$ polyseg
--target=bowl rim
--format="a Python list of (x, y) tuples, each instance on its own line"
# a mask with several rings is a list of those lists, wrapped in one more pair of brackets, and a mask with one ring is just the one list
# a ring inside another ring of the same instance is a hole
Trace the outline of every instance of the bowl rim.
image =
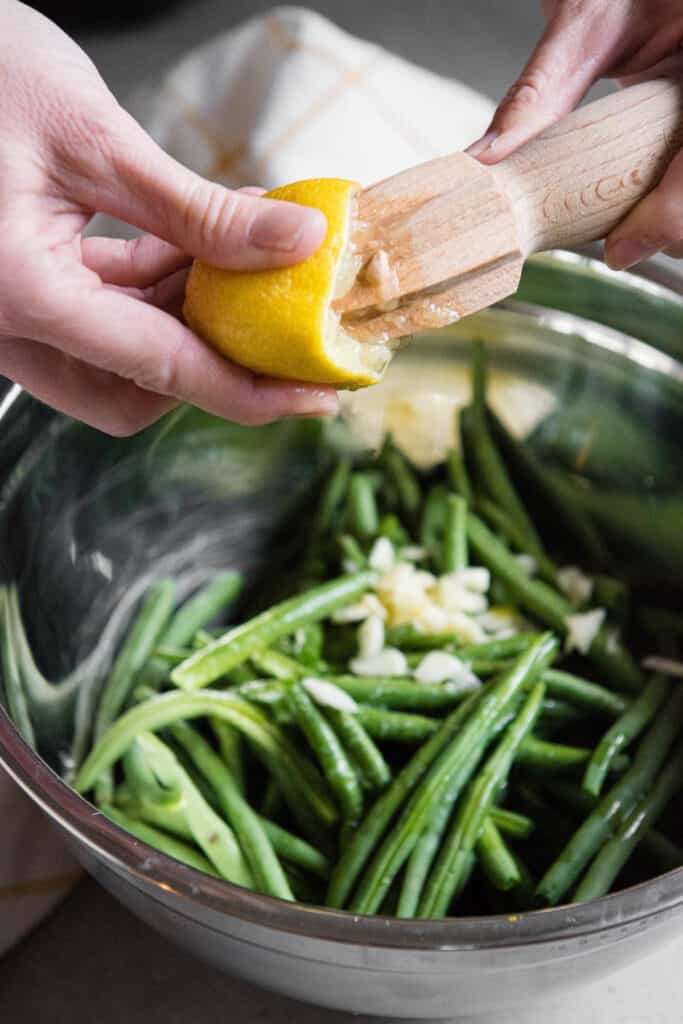
[[(132, 877), (141, 888), (156, 890), (158, 900), (168, 900), (170, 895), (223, 916), (282, 933), (339, 944), (418, 952), (505, 949), (577, 938), (617, 928), (627, 928), (683, 905), (683, 866), (597, 900), (509, 915), (446, 918), (437, 920), (409, 920), (377, 915), (356, 915), (351, 912), (280, 900), (206, 875), (156, 850), (154, 876), (142, 867), (152, 848), (104, 817), (53, 770), (25, 741), (4, 709), (0, 705), (0, 764), (26, 794), (66, 833), (105, 860), (113, 871)], [(659, 352), (653, 364), (646, 352), (658, 353), (652, 346), (584, 317), (529, 304), (509, 303), (504, 309), (540, 319), (547, 327), (555, 320), (560, 333), (569, 332), (572, 322), (590, 332), (590, 340), (599, 347), (620, 351), (649, 369), (665, 374), (675, 368), (678, 380), (683, 381), (683, 367), (677, 359)], [(676, 289), (671, 274), (650, 266), (644, 275), (628, 274), (637, 290), (661, 289), (669, 298), (683, 304), (683, 281)], [(15, 384), (0, 402), (0, 419), (7, 412), (22, 390)], [(601, 263), (573, 253), (553, 252), (558, 261), (580, 260), (596, 264), (599, 273), (607, 270)]]
[[(0, 706), (0, 763), (17, 784), (61, 829), (104, 859), (113, 870), (135, 880), (141, 888), (155, 890), (157, 899), (168, 901), (169, 894), (219, 915), (270, 930), (338, 944), (418, 952), (455, 952), (514, 948), (579, 938), (618, 928), (627, 928), (683, 905), (683, 867), (596, 900), (515, 914), (423, 920), (409, 920), (377, 915), (357, 915), (352, 912), (281, 900), (211, 877), (153, 849), (110, 821), (66, 783), (23, 739), (4, 709)], [(142, 866), (152, 851), (155, 856), (154, 875)]]

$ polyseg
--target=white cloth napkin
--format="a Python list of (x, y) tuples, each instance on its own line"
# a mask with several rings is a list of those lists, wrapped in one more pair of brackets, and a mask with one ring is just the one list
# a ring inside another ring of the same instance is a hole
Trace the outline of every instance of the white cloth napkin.
[[(128, 107), (166, 151), (201, 174), (230, 186), (256, 184), (269, 187), (313, 176), (341, 176), (369, 184), (402, 168), (466, 146), (485, 130), (493, 108), (492, 102), (464, 85), (438, 76), (344, 32), (318, 14), (297, 7), (283, 7), (253, 19), (187, 55), (162, 81), (137, 91)], [(43, 816), (4, 775), (0, 776), (0, 955), (24, 934), (67, 892), (77, 875), (76, 866)], [(98, 217), (97, 232), (128, 233), (123, 226)]]

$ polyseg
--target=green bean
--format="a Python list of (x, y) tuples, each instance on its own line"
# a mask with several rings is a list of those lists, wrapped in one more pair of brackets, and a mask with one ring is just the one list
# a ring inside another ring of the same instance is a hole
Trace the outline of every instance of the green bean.
[(437, 634), (425, 633), (411, 624), (402, 624), (397, 626), (388, 626), (385, 631), (385, 643), (389, 646), (411, 651), (429, 651), (446, 647), (453, 646), (457, 643), (457, 634)]
[(319, 665), (322, 654), (324, 636), (322, 624), (317, 621), (302, 628), (295, 636), (297, 641), (295, 647), (296, 657), (300, 663), (309, 668), (315, 668)]
[[(526, 533), (509, 513), (490, 499), (481, 496), (477, 503), (477, 509), (490, 526), (499, 533), (520, 553), (526, 554), (528, 550), (528, 539)], [(542, 552), (536, 551), (531, 557), (535, 559), (538, 576), (552, 584), (556, 582), (557, 568), (548, 556)]]
[(514, 838), (524, 839), (529, 837), (534, 830), (535, 824), (533, 820), (525, 815), (502, 808), (497, 807), (493, 807), (490, 812), (489, 817), (500, 831)]
[(432, 766), (420, 784), (417, 792), (404, 809), (397, 823), (381, 845), (361, 883), (352, 904), (352, 909), (358, 913), (372, 913), (379, 905), (395, 876), (409, 856), (415, 844), (445, 792), (452, 793), (462, 789), (470, 777), (473, 767), (470, 762), (471, 756), (490, 733), (497, 718), (524, 685), (530, 685), (556, 653), (557, 642), (550, 634), (544, 634), (529, 650), (521, 654), (511, 669), (488, 691), (484, 693), (475, 712), (450, 747), (447, 756)]
[[(174, 794), (161, 784), (151, 767), (142, 747), (133, 742), (124, 755), (123, 764), (126, 781), (131, 792), (141, 803), (164, 804), (170, 804), (179, 802), (179, 792)], [(170, 831), (177, 831), (171, 827)]]
[(466, 430), (470, 447), (465, 453), (471, 457), (476, 467), (476, 474), (483, 488), (493, 500), (506, 510), (523, 531), (526, 537), (526, 548), (532, 555), (543, 554), (543, 547), (538, 534), (510, 478), (506, 467), (496, 446), (489, 426), (486, 399), (486, 355), (482, 345), (477, 344), (474, 348), (472, 372), (472, 405), (461, 412), (461, 420), (471, 418), (472, 424), (471, 430)]
[(132, 791), (127, 781), (124, 785), (119, 786), (115, 792), (114, 806), (133, 819), (152, 826), (166, 834), (168, 833), (186, 840), (193, 841), (193, 835), (183, 811), (180, 793), (166, 794), (159, 800), (149, 799), (137, 794)]
[[(277, 775), (283, 787), (291, 784), (296, 798), (286, 796), (294, 815), (301, 816), (301, 808), (307, 808), (323, 826), (333, 824), (337, 818), (337, 813), (320, 780), (313, 785), (310, 769), (280, 730), (257, 709), (233, 693), (207, 690), (199, 693), (176, 691), (154, 696), (124, 713), (99, 740), (82, 765), (75, 782), (75, 788), (82, 793), (89, 791), (102, 771), (112, 766), (142, 731), (154, 732), (181, 720), (205, 716), (223, 719), (238, 728), (252, 740), (258, 752)], [(301, 822), (306, 828), (310, 823), (308, 819)]]
[[(151, 656), (150, 661), (157, 659), (164, 662), (165, 667), (164, 674), (168, 675), (168, 667), (171, 665), (179, 664), (192, 654), (192, 649), (187, 647), (170, 647), (159, 643), (154, 649)], [(153, 689), (149, 686), (148, 689)]]
[(445, 529), (447, 488), (441, 484), (437, 483), (430, 488), (423, 506), (419, 534), (419, 543), (429, 553), (432, 558), (436, 560), (440, 552), (443, 534)]
[(211, 726), (217, 739), (221, 758), (229, 770), (234, 783), (241, 794), (246, 793), (246, 770), (244, 760), (244, 754), (241, 733), (227, 722), (217, 719), (212, 719)]
[(619, 822), (632, 808), (656, 776), (683, 722), (683, 690), (676, 690), (662, 707), (639, 745), (636, 756), (630, 768), (604, 796), (574, 834), (560, 855), (548, 869), (537, 887), (537, 895), (547, 905), (556, 905), (575, 883), (587, 865)]
[[(414, 846), (408, 859), (404, 874), (396, 912), (396, 916), (409, 919), (415, 916), (420, 899), (430, 868), (435, 857), (452, 813), (454, 803), (459, 793), (452, 798), (441, 802), (435, 810), (430, 821)], [(471, 762), (474, 766), (479, 760), (480, 750), (476, 759), (473, 757)]]
[(513, 437), (489, 406), (487, 413), (487, 418), (492, 437), (508, 466), (514, 466), (518, 473), (536, 492), (548, 516), (554, 521), (565, 536), (572, 536), (591, 563), (603, 566), (609, 559), (608, 552), (598, 530), (590, 518), (576, 503), (571, 483), (564, 478), (552, 476), (527, 444)]
[(586, 716), (586, 710), (568, 702), (551, 697), (547, 697), (544, 702), (542, 712), (542, 719), (543, 723), (558, 727), (572, 724), (584, 720)]
[(510, 893), (511, 902), (524, 912), (532, 905), (536, 883), (534, 878), (526, 863), (516, 850), (507, 849), (514, 861), (521, 880)]
[(480, 688), (480, 684), (475, 681), (448, 681), (442, 684), (418, 684), (413, 679), (397, 677), (367, 677), (347, 675), (326, 675), (322, 677), (327, 679), (343, 690), (360, 703), (376, 705), (390, 709), (427, 710), (443, 709), (452, 707)]
[(259, 891), (283, 899), (293, 899), (293, 895), (270, 841), (258, 817), (241, 794), (229, 769), (202, 736), (185, 721), (169, 726), (171, 734), (183, 747), (207, 782), (212, 786), (223, 814), (233, 830), (253, 875), (255, 886)]
[(152, 584), (148, 590), (141, 608), (115, 661), (108, 679), (101, 694), (94, 730), (95, 739), (99, 738), (115, 718), (124, 705), (137, 674), (147, 661), (155, 647), (171, 615), (176, 588), (173, 580), (165, 579)]
[(438, 719), (407, 712), (393, 711), (369, 705), (359, 704), (356, 717), (365, 730), (373, 739), (386, 742), (405, 743), (420, 743), (426, 740), (438, 730), (440, 723)]
[(467, 511), (467, 503), (462, 496), (448, 493), (446, 501), (445, 529), (441, 560), (441, 571), (447, 573), (464, 569), (467, 564), (467, 527), (466, 523)]
[(595, 749), (587, 767), (583, 783), (584, 788), (593, 796), (599, 796), (612, 762), (619, 752), (626, 749), (648, 726), (669, 694), (670, 686), (664, 678), (656, 676), (634, 702), (630, 705), (605, 734)]
[[(218, 575), (208, 582), (180, 606), (158, 639), (158, 646), (165, 648), (181, 648), (193, 641), (195, 636), (205, 625), (209, 623), (237, 597), (242, 587), (242, 577), (238, 572), (229, 571)], [(158, 690), (168, 675), (168, 665), (165, 659), (156, 656), (156, 651), (137, 676), (139, 685)]]
[(166, 834), (158, 829), (128, 816), (118, 808), (110, 805), (103, 805), (101, 810), (104, 815), (120, 827), (151, 847), (199, 871), (218, 877), (218, 874), (210, 860), (192, 846)]
[(327, 905), (338, 908), (343, 907), (361, 871), (394, 814), (412, 792), (441, 752), (459, 732), (480, 699), (480, 693), (472, 695), (454, 711), (445, 718), (439, 729), (413, 756), (369, 810), (346, 846), (333, 872), (327, 896)]
[(276, 679), (285, 681), (302, 678), (309, 674), (309, 670), (295, 659), (272, 648), (257, 650), (251, 657), (251, 661), (257, 671)]
[(614, 835), (603, 846), (575, 891), (574, 900), (586, 900), (598, 898), (609, 892), (616, 878), (649, 828), (663, 812), (673, 796), (683, 786), (683, 747), (681, 747), (664, 768), (651, 789), (621, 822)]
[(498, 828), (490, 816), (485, 820), (476, 844), (476, 854), (478, 862), (490, 884), (496, 889), (502, 891), (507, 891), (521, 884), (522, 878), (519, 868), (514, 856), (510, 851)]
[(590, 759), (591, 753), (590, 749), (545, 741), (534, 736), (527, 736), (520, 747), (516, 759), (516, 763), (527, 766), (532, 766), (550, 771), (569, 771), (584, 764)]
[(472, 504), (474, 500), (474, 496), (462, 455), (453, 448), (447, 455), (446, 466), (446, 472), (450, 488), (464, 497), (468, 504)]
[(192, 650), (198, 650), (209, 645), (215, 638), (225, 632), (225, 626), (215, 634), (203, 628), (196, 630), (192, 637), (191, 642)]
[[(125, 704), (127, 700), (138, 673), (148, 660), (172, 612), (176, 588), (174, 580), (163, 578), (150, 586), (130, 631), (114, 662), (111, 672), (103, 688), (94, 722), (94, 737), (95, 743), (104, 734)], [(113, 780), (110, 771), (104, 771), (97, 785), (96, 798), (98, 803), (110, 803), (113, 795)]]
[(196, 633), (203, 630), (240, 595), (243, 585), (243, 579), (241, 573), (234, 571), (225, 571), (210, 579), (180, 606), (173, 616), (163, 636), (163, 643), (171, 645), (183, 645), (189, 642)]
[(400, 548), (409, 545), (411, 542), (409, 534), (406, 531), (398, 518), (394, 513), (388, 513), (381, 517), (379, 525), (379, 535), (385, 537), (391, 541), (395, 548)]
[(360, 541), (367, 541), (372, 539), (377, 535), (379, 528), (379, 521), (377, 505), (373, 486), (367, 475), (361, 472), (354, 472), (351, 477), (348, 500), (349, 517), (353, 533)]
[[(411, 853), (406, 866), (397, 907), (397, 917), (414, 918), (429, 871), (451, 817), (453, 807), (459, 795), (460, 787), (454, 785), (451, 790), (444, 794), (426, 827), (420, 836)], [(491, 735), (481, 742), (476, 751), (472, 753), (469, 759), (469, 766), (472, 771), (480, 760), (488, 743), (509, 724), (515, 712), (505, 709), (495, 722)]]
[(457, 651), (458, 657), (473, 666), (484, 660), (499, 660), (517, 656), (529, 648), (538, 638), (540, 634), (536, 632), (527, 632), (497, 639), (488, 640), (475, 644), (460, 646)]
[(314, 621), (319, 621), (363, 594), (375, 578), (373, 572), (362, 572), (338, 578), (310, 589), (301, 594), (283, 601), (240, 625), (235, 627), (171, 671), (171, 681), (177, 686), (191, 690), (205, 686), (245, 661), (254, 653), (279, 639)]
[(337, 537), (337, 543), (339, 547), (342, 558), (347, 562), (354, 567), (354, 571), (358, 571), (366, 568), (368, 564), (368, 558), (356, 539), (349, 534), (343, 534)]
[(318, 506), (315, 527), (319, 533), (324, 533), (330, 529), (347, 495), (351, 476), (351, 460), (346, 456), (341, 456), (338, 460), (329, 477), (322, 492)]
[(360, 771), (362, 777), (371, 789), (384, 789), (391, 779), (391, 771), (383, 755), (366, 729), (360, 716), (355, 713), (329, 707), (323, 710), (325, 714), (345, 749)]
[(149, 765), (161, 784), (173, 793), (179, 793), (183, 812), (195, 841), (223, 878), (237, 885), (253, 887), (254, 879), (232, 829), (216, 814), (203, 797), (170, 749), (151, 733), (143, 732), (135, 738), (135, 743), (141, 750)]
[(242, 663), (229, 670), (225, 675), (226, 682), (232, 685), (243, 685), (254, 681), (254, 673), (247, 663)]
[[(642, 837), (642, 848), (652, 859), (660, 872), (665, 872), (683, 865), (683, 849), (667, 837), (663, 835), (653, 827)], [(590, 813), (599, 801), (580, 787), (557, 776), (549, 776), (542, 779), (542, 784), (549, 792), (570, 809), (585, 814)]]
[(329, 877), (330, 869), (330, 863), (327, 857), (321, 852), (301, 838), (291, 833), (274, 822), (260, 815), (259, 820), (275, 851), (281, 859), (292, 865), (298, 866), (324, 880)]
[(2, 588), (0, 592), (0, 616), (2, 623), (2, 630), (0, 648), (0, 656), (2, 660), (3, 680), (8, 709), (16, 728), (26, 743), (35, 749), (36, 739), (29, 713), (26, 697), (22, 688), (15, 647), (12, 642), (6, 589)]
[(401, 507), (408, 520), (414, 520), (422, 503), (422, 493), (417, 477), (407, 461), (398, 449), (391, 445), (386, 445), (380, 457), (389, 478), (397, 490)]
[[(564, 636), (567, 631), (567, 618), (574, 613), (573, 607), (562, 595), (542, 581), (529, 578), (519, 566), (513, 557), (477, 516), (470, 514), (468, 518), (468, 539), (476, 554), (489, 569), (504, 582), (524, 609), (546, 625)], [(640, 690), (643, 681), (637, 665), (625, 650), (613, 650), (609, 632), (603, 628), (598, 634), (590, 647), (589, 656), (617, 686), (631, 692)]]
[(284, 799), (280, 788), (275, 780), (272, 776), (266, 785), (261, 804), (261, 814), (265, 818), (274, 820), (280, 818), (285, 807)]
[(544, 684), (535, 685), (518, 714), (472, 783), (455, 819), (450, 834), (446, 837), (417, 909), (418, 917), (433, 917), (445, 915), (454, 896), (462, 887), (463, 873), (467, 872), (471, 855), (479, 837), (485, 819), (497, 795), (506, 781), (512, 764), (521, 742), (531, 731), (539, 715), (544, 695)]
[(615, 717), (624, 713), (629, 705), (629, 701), (619, 694), (599, 685), (564, 671), (555, 669), (548, 669), (544, 674), (543, 678), (547, 693), (555, 697), (564, 698), (574, 705)]
[(300, 683), (295, 681), (287, 688), (287, 703), (294, 719), (306, 738), (337, 800), (343, 816), (347, 820), (356, 821), (361, 814), (363, 801), (359, 780), (336, 734)]

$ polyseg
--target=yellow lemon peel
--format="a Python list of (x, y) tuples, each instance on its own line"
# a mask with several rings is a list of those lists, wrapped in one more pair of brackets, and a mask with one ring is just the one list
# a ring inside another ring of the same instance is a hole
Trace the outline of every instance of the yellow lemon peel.
[(325, 240), (315, 254), (297, 265), (248, 273), (224, 270), (198, 260), (193, 263), (186, 289), (184, 316), (193, 330), (231, 361), (268, 376), (355, 389), (379, 382), (393, 351), (387, 341), (359, 341), (345, 331), (331, 303), (351, 288), (359, 268), (350, 243), (358, 184), (340, 179), (312, 179), (287, 185), (269, 192), (266, 196), (320, 209), (326, 215), (328, 228)]

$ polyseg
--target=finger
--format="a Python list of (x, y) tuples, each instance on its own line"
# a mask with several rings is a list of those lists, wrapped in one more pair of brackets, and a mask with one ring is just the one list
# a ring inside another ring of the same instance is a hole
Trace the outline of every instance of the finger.
[(611, 62), (621, 34), (621, 28), (610, 4), (563, 4), (558, 7), (520, 76), (499, 105), (485, 135), (468, 149), (468, 153), (485, 163), (494, 163), (510, 154), (513, 150), (572, 110)]
[(21, 386), (39, 400), (63, 413), (113, 436), (126, 436), (136, 433), (157, 420), (177, 404), (174, 400), (144, 391), (131, 382), (67, 356), (50, 346), (24, 338), (14, 338), (0, 342), (0, 372)]
[(683, 55), (679, 52), (666, 57), (643, 70), (631, 70), (630, 66), (616, 68), (611, 72), (621, 87), (627, 87), (641, 82), (664, 77), (680, 78), (683, 72)]
[(154, 284), (180, 268), (188, 266), (192, 258), (176, 247), (150, 234), (130, 240), (99, 237), (89, 237), (81, 240), (81, 257), (83, 264), (96, 273), (102, 281), (109, 284), (141, 288)]
[(610, 234), (605, 242), (605, 260), (612, 269), (625, 269), (663, 250), (678, 247), (683, 240), (683, 150), (672, 161), (658, 186), (644, 198)]
[[(132, 381), (145, 390), (196, 405), (214, 414), (245, 424), (261, 424), (287, 416), (308, 415), (327, 415), (337, 412), (337, 393), (330, 387), (259, 378), (249, 371), (229, 362), (210, 348), (173, 316), (120, 291), (105, 286), (79, 266), (78, 273), (69, 281), (47, 271), (39, 272), (37, 278), (41, 283), (41, 306), (25, 334), (67, 350), (75, 357)], [(24, 323), (30, 316), (30, 311), (23, 310)]]
[(112, 290), (149, 304), (165, 311), (178, 319), (182, 319), (182, 313), (185, 296), (185, 291), (189, 268), (185, 267), (152, 285), (145, 288), (139, 288), (110, 285), (106, 286)]
[(670, 16), (666, 18), (657, 30), (653, 32), (651, 23), (646, 14), (642, 14), (640, 35), (629, 54), (625, 56), (611, 72), (616, 77), (623, 78), (644, 73), (663, 63), (670, 55), (675, 55), (680, 49), (683, 38), (683, 15), (680, 11), (680, 4), (674, 4), (679, 10), (675, 10), (673, 3)]
[[(152, 235), (146, 235), (130, 240), (93, 236), (81, 240), (81, 258), (84, 265), (95, 272), (104, 283), (132, 288), (143, 289), (156, 283), (178, 269), (189, 265), (193, 260), (186, 252)], [(255, 196), (262, 196), (266, 190), (257, 186), (249, 186), (239, 189), (239, 193)]]
[(321, 211), (287, 202), (279, 202), (233, 191), (204, 179), (187, 169), (164, 152), (131, 117), (120, 110), (97, 135), (97, 143), (62, 156), (68, 162), (69, 186), (77, 191), (77, 198), (90, 208), (112, 215), (163, 239), (191, 255), (225, 268), (242, 270), (267, 268), (292, 264), (308, 257), (317, 249), (325, 237), (326, 220)]

